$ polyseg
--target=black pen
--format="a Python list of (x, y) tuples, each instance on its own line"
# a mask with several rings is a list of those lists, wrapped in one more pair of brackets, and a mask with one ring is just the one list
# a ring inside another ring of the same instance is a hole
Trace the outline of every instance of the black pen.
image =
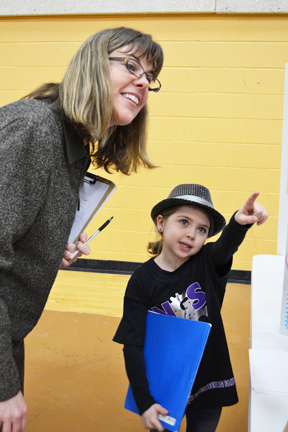
[[(84, 244), (86, 245), (97, 235), (110, 223), (113, 218), (114, 217), (111, 217), (88, 239), (87, 240)], [(69, 257), (70, 260), (76, 257), (80, 252), (81, 251), (77, 250)]]

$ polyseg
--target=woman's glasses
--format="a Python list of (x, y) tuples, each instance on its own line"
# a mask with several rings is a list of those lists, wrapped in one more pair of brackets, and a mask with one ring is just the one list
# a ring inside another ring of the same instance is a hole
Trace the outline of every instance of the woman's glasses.
[(141, 78), (144, 74), (149, 84), (149, 86), (148, 90), (156, 93), (160, 91), (161, 85), (160, 81), (151, 74), (145, 72), (142, 66), (139, 62), (134, 59), (127, 57), (109, 57), (109, 60), (114, 61), (123, 62), (129, 72), (138, 78)]

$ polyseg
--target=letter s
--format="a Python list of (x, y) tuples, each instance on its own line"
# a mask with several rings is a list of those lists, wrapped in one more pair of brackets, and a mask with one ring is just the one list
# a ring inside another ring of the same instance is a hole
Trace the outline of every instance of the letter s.
[(200, 285), (196, 282), (191, 285), (187, 289), (186, 293), (189, 299), (193, 301), (193, 306), (194, 310), (198, 310), (206, 305), (206, 296), (205, 292), (202, 291)]

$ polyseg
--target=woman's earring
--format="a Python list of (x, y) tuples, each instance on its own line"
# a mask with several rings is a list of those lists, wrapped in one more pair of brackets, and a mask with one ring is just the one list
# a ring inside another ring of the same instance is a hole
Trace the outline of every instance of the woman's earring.
[(159, 232), (162, 232), (162, 228), (159, 228)]

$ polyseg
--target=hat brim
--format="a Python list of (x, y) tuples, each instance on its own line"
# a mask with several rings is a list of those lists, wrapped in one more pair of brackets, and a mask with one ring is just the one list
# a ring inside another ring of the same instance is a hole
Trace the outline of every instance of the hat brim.
[(225, 218), (217, 211), (213, 207), (191, 200), (179, 198), (168, 198), (163, 200), (157, 204), (152, 208), (151, 215), (152, 220), (156, 225), (157, 216), (161, 214), (166, 209), (178, 206), (186, 205), (190, 205), (202, 208), (208, 213), (209, 213), (212, 218), (214, 226), (212, 233), (209, 234), (209, 237), (213, 236), (222, 231), (226, 224)]

